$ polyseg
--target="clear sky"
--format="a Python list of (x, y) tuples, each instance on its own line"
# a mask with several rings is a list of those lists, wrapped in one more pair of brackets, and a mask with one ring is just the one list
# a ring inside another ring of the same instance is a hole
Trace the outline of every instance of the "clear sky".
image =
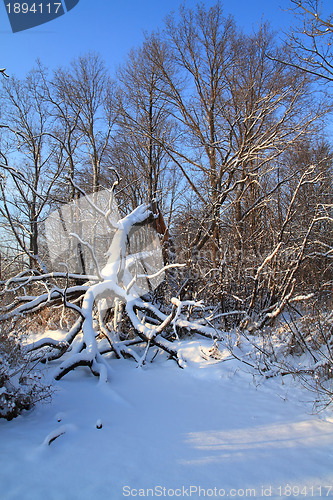
[[(61, 65), (66, 65), (74, 58), (91, 50), (100, 53), (112, 71), (123, 62), (129, 50), (134, 46), (138, 46), (143, 41), (143, 32), (152, 30), (162, 26), (163, 19), (170, 11), (178, 9), (182, 0), (80, 0), (77, 6), (59, 18), (38, 27), (12, 34), (4, 3), (0, 0), (0, 67), (5, 67), (10, 75), (24, 76), (28, 70), (32, 68), (37, 57), (45, 65), (54, 69)], [(222, 2), (225, 14), (230, 14), (234, 16), (238, 25), (247, 31), (251, 29), (263, 20), (269, 20), (275, 30), (286, 29), (293, 19), (292, 13), (285, 11), (289, 5), (289, 0), (226, 0)], [(186, 0), (185, 4), (190, 7), (195, 7), (197, 0)], [(215, 0), (207, 0), (203, 3), (208, 6), (215, 4)]]

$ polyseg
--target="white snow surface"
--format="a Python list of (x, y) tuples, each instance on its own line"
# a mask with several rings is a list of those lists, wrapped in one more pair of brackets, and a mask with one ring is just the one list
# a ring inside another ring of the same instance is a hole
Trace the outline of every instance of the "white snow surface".
[[(313, 413), (308, 392), (289, 377), (269, 379), (253, 378), (244, 364), (228, 359), (222, 362), (204, 360), (200, 353), (213, 345), (207, 340), (189, 340), (182, 345), (183, 370), (162, 355), (139, 369), (134, 361), (110, 359), (111, 381), (106, 384), (99, 383), (86, 368), (78, 368), (56, 384), (52, 404), (41, 404), (10, 422), (0, 419), (0, 500), (114, 500), (137, 497), (188, 498), (308, 498), (319, 499), (333, 497), (333, 411), (328, 409), (318, 414)], [(51, 377), (56, 364), (47, 367), (46, 376)]]

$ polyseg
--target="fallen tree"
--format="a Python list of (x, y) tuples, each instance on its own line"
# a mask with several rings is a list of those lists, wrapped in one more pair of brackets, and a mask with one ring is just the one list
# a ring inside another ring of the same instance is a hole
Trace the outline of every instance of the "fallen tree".
[[(116, 358), (131, 357), (141, 366), (145, 363), (149, 352), (154, 349), (154, 355), (163, 350), (181, 366), (183, 361), (177, 347), (172, 341), (178, 337), (178, 328), (196, 332), (214, 339), (221, 339), (219, 332), (205, 320), (191, 320), (189, 310), (202, 309), (202, 303), (194, 301), (182, 301), (175, 296), (171, 300), (169, 311), (164, 312), (153, 302), (151, 293), (142, 294), (145, 289), (142, 282), (148, 282), (179, 264), (170, 264), (152, 272), (138, 273), (137, 258), (143, 261), (144, 252), (130, 253), (128, 247), (132, 237), (141, 228), (149, 225), (154, 226), (154, 221), (160, 216), (155, 204), (140, 206), (117, 223), (108, 254), (108, 260), (105, 266), (94, 275), (79, 275), (67, 272), (46, 273), (42, 274), (32, 270), (21, 273), (3, 283), (2, 294), (15, 294), (16, 298), (3, 307), (0, 322), (41, 312), (46, 307), (62, 307), (73, 311), (76, 317), (74, 323), (61, 340), (45, 337), (26, 346), (24, 351), (35, 354), (33, 359), (46, 362), (60, 358), (64, 359), (54, 374), (57, 381), (76, 367), (86, 366), (103, 381), (108, 381), (108, 362), (104, 356), (112, 352)], [(26, 291), (30, 288), (44, 289), (43, 293), (32, 295)], [(81, 241), (90, 247), (89, 252), (95, 251), (87, 242)]]

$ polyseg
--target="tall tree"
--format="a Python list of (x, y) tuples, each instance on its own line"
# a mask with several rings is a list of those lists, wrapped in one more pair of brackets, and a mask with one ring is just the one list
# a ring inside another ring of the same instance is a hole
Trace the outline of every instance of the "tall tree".
[(103, 160), (111, 137), (117, 115), (117, 109), (115, 97), (114, 83), (111, 78), (104, 62), (99, 55), (92, 53), (79, 57), (72, 62), (69, 68), (60, 68), (55, 74), (52, 84), (54, 93), (54, 99), (58, 104), (59, 124), (67, 134), (67, 153), (70, 164), (70, 176), (74, 178), (73, 149), (74, 147), (77, 165), (76, 170), (81, 171), (81, 175), (86, 179), (87, 162), (86, 158), (90, 158), (90, 173), (86, 182), (92, 186), (86, 188), (95, 192), (100, 190), (101, 172)]
[(119, 105), (118, 134), (110, 151), (110, 161), (117, 169), (124, 180), (124, 188), (119, 194), (121, 201), (124, 197), (133, 204), (133, 208), (139, 204), (157, 198), (162, 209), (172, 214), (172, 206), (179, 181), (173, 174), (170, 159), (160, 141), (173, 142), (175, 134), (175, 125), (170, 116), (170, 108), (163, 91), (165, 84), (159, 68), (155, 61), (150, 56), (150, 36), (146, 40), (140, 48), (131, 51), (127, 61), (118, 71), (119, 91)]
[(234, 204), (236, 223), (242, 220), (241, 201), (247, 186), (258, 180), (258, 175), (298, 137), (308, 132), (316, 114), (306, 104), (308, 82), (303, 73), (289, 70), (284, 65), (269, 61), (265, 56), (268, 47), (276, 51), (282, 50), (275, 47), (273, 37), (265, 26), (252, 36), (246, 36), (237, 31), (232, 19), (223, 17), (220, 3), (209, 9), (199, 5), (196, 10), (180, 9), (180, 20), (172, 16), (167, 21), (165, 34), (170, 53), (169, 58), (162, 57), (161, 44), (151, 43), (151, 56), (159, 67), (164, 79), (164, 94), (173, 107), (173, 112), (181, 132), (178, 143), (164, 143), (165, 148), (184, 176), (204, 208), (205, 214), (192, 243), (193, 248), (200, 249), (210, 240), (218, 250), (219, 244), (220, 213), (230, 201)]
[(48, 132), (51, 127), (52, 120), (49, 106), (44, 93), (39, 71), (34, 69), (22, 80), (12, 77), (5, 81), (3, 87), (3, 101), (5, 105), (5, 110), (2, 116), (3, 123), (1, 127), (3, 132), (1, 147), (2, 163), (1, 201), (0, 210), (20, 248), (29, 258), (29, 267), (40, 267), (38, 240), (39, 225), (47, 211), (55, 184), (62, 171), (62, 154), (55, 142), (51, 141)]

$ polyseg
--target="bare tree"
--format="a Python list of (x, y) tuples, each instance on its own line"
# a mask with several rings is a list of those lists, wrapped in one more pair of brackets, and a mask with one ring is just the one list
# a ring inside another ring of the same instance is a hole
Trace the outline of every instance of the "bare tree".
[(332, 50), (333, 34), (333, 14), (328, 12), (324, 3), (318, 0), (291, 0), (292, 10), (296, 19), (296, 26), (292, 28), (289, 34), (289, 43), (292, 50), (296, 57), (293, 61), (288, 63), (293, 65), (293, 66), (319, 78), (324, 81), (329, 82), (333, 81), (333, 54)]
[(90, 157), (91, 180), (83, 180), (86, 186), (91, 184), (93, 192), (97, 192), (100, 188), (102, 162), (108, 146), (117, 115), (117, 110), (114, 92), (114, 84), (111, 79), (103, 61), (97, 54), (90, 53), (74, 60), (68, 69), (58, 69), (52, 82), (54, 93), (53, 100), (58, 108), (59, 124), (63, 131), (67, 129), (67, 138), (63, 143), (67, 143), (67, 153), (70, 164), (70, 174), (72, 179), (74, 166), (72, 158), (75, 150), (77, 163), (76, 170), (85, 179), (87, 171), (86, 157)]
[(33, 69), (24, 80), (10, 78), (3, 83), (3, 97), (5, 104), (5, 111), (2, 117), (4, 121), (2, 125), (1, 162), (2, 175), (1, 184), (1, 203), (0, 210), (2, 217), (6, 220), (12, 235), (16, 240), (21, 251), (28, 255), (30, 267), (41, 267), (42, 263), (39, 257), (38, 238), (39, 223), (42, 221), (50, 202), (50, 195), (62, 170), (62, 154), (56, 144), (50, 140), (47, 134), (51, 126), (50, 110), (43, 90), (39, 72)]
[[(158, 60), (168, 86), (168, 97), (174, 105), (174, 112), (182, 129), (182, 141), (193, 155), (184, 150), (169, 145), (169, 153), (178, 161), (179, 167), (200, 200), (207, 206), (200, 185), (207, 186), (209, 201), (209, 213), (214, 212), (210, 230), (196, 237), (199, 246), (208, 240), (217, 225), (221, 208), (231, 192), (243, 191), (246, 182), (271, 160), (277, 157), (298, 135), (306, 133), (314, 118), (314, 114), (304, 110), (308, 83), (303, 74), (284, 69), (284, 65), (272, 64), (264, 57), (268, 46), (274, 47), (274, 41), (265, 26), (250, 38), (237, 33), (232, 20), (223, 18), (221, 8), (218, 4), (207, 11), (201, 6), (195, 11), (181, 10), (181, 18), (178, 24), (171, 17), (167, 24), (167, 35), (178, 72), (172, 73), (160, 59), (159, 46), (155, 45), (153, 55)], [(179, 72), (186, 78), (186, 86), (181, 87)], [(246, 164), (252, 171), (243, 170)], [(188, 174), (191, 167), (192, 179)]]
[[(80, 166), (80, 159), (79, 150), (82, 133), (79, 129), (78, 125), (81, 109), (78, 107), (74, 109), (66, 92), (66, 84), (63, 77), (63, 70), (54, 71), (52, 78), (38, 60), (37, 68), (42, 85), (42, 90), (45, 100), (48, 104), (50, 112), (50, 125), (46, 133), (58, 146), (63, 164), (63, 171), (57, 187), (59, 191), (54, 193), (54, 202), (63, 203), (74, 200), (75, 196), (75, 190), (73, 184), (75, 179), (75, 175)], [(68, 190), (68, 194), (65, 194), (65, 190)]]
[[(311, 103), (309, 96), (310, 82), (307, 75), (278, 61), (289, 54), (287, 49), (277, 46), (268, 27), (262, 26), (254, 35), (245, 35), (238, 31), (232, 19), (224, 17), (220, 3), (209, 9), (199, 5), (195, 10), (181, 8), (178, 20), (170, 15), (162, 39), (156, 35), (149, 40), (149, 54), (163, 76), (163, 96), (172, 110), (178, 133), (177, 139), (172, 142), (160, 141), (189, 187), (186, 202), (190, 212), (184, 214), (184, 226), (191, 220), (188, 245), (188, 254), (197, 274), (199, 253), (204, 254), (205, 265), (200, 276), (200, 282), (206, 276), (210, 284), (213, 278), (212, 294), (223, 293), (225, 272), (233, 268), (230, 285), (234, 294), (240, 290), (244, 298), (248, 297), (246, 280), (251, 288), (256, 269), (274, 248), (274, 238), (269, 238), (265, 232), (270, 225), (269, 220), (276, 193), (289, 178), (289, 173), (282, 178), (278, 176), (279, 158), (300, 139), (313, 133), (315, 121), (321, 113), (319, 105)], [(266, 57), (267, 52), (275, 53), (277, 61)], [(227, 256), (230, 266), (221, 266)], [(249, 264), (250, 251), (254, 260)]]
[(133, 161), (131, 166), (142, 178), (141, 184), (147, 188), (147, 200), (152, 199), (156, 197), (161, 176), (166, 167), (166, 153), (156, 139), (162, 135), (169, 138), (171, 125), (168, 121), (169, 112), (161, 90), (163, 86), (163, 79), (154, 61), (149, 58), (147, 42), (140, 49), (132, 50), (127, 63), (118, 71), (118, 78), (121, 84), (120, 97), (120, 115), (121, 133), (124, 137), (123, 146), (125, 141), (129, 141)]

